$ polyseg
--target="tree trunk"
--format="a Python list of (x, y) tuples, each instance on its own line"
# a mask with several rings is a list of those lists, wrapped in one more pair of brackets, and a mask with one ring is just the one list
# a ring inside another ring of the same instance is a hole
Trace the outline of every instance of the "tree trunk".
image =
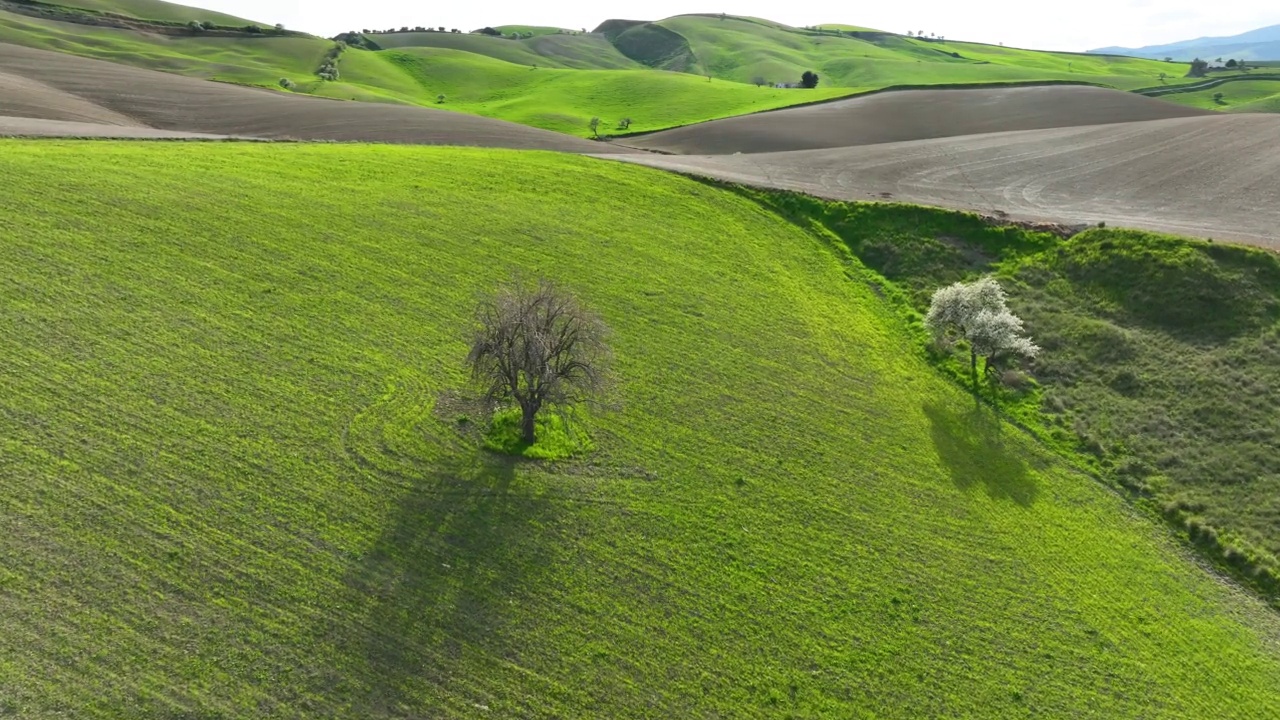
[(977, 358), (977, 352), (971, 349), (971, 377), (973, 385), (973, 392), (976, 400), (979, 397), (980, 393), (978, 377)]
[(538, 407), (534, 404), (530, 403), (522, 406), (522, 441), (528, 445), (533, 445), (536, 441), (536, 431), (535, 424)]

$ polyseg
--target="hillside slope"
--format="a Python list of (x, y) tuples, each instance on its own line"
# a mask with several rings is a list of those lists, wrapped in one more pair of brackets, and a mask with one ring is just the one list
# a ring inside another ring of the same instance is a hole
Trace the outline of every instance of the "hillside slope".
[(497, 38), (484, 35), (431, 32), (427, 33), (408, 32), (404, 33), (379, 33), (366, 36), (383, 49), (420, 48), (435, 48), (466, 51), (521, 65), (570, 69), (635, 69), (642, 66), (620, 53), (602, 35), (578, 33), (574, 35), (545, 33), (526, 39)]
[(0, 96), (0, 116), (27, 114), (44, 119), (66, 121), (86, 120), (85, 115), (100, 112), (106, 118), (125, 116), (134, 124), (165, 130), (268, 138), (462, 145), (557, 150), (569, 152), (623, 152), (623, 149), (498, 120), (419, 107), (333, 101), (207, 81), (84, 58), (0, 43), (0, 67), (5, 67), (5, 77), (22, 79), (26, 84), (16, 92)]
[(1280, 249), (1280, 187), (1273, 181), (1280, 171), (1280, 156), (1271, 150), (1280, 142), (1280, 116), (1233, 114), (1066, 128), (996, 133), (818, 150), (718, 156), (663, 156), (644, 153), (624, 158), (634, 162), (741, 183), (800, 191), (839, 200), (891, 199), (1064, 224), (1106, 224), (1208, 238), (1228, 239)]
[[(960, 84), (1000, 82), (1069, 81), (1132, 89), (1157, 84), (1162, 72), (1180, 82), (1188, 66), (1142, 59), (1033, 51), (971, 43), (907, 37), (888, 33), (854, 30), (816, 32), (751, 18), (682, 15), (651, 24), (654, 28), (674, 34), (685, 46), (690, 71), (739, 82), (762, 78), (770, 82), (799, 82), (803, 71), (816, 70), (825, 85), (868, 89), (902, 85)], [(654, 43), (671, 46), (675, 41), (654, 36)]]
[[(518, 65), (467, 52), (430, 48), (406, 48), (402, 50), (377, 52), (351, 51), (342, 60), (344, 84), (326, 84), (313, 90), (318, 94), (341, 96), (352, 82), (374, 93), (379, 82), (389, 88), (388, 74), (398, 74), (396, 91), (387, 98), (492, 117), (584, 137), (590, 136), (589, 122), (592, 117), (601, 118), (600, 134), (617, 132), (619, 121), (631, 117), (630, 132), (654, 130), (793, 105), (798, 101), (816, 101), (840, 97), (848, 91), (836, 88), (808, 91), (782, 90), (702, 78), (686, 74), (636, 70), (568, 70)], [(446, 95), (446, 103), (436, 105), (439, 94)], [(361, 63), (356, 73), (353, 63)]]
[[(926, 364), (892, 307), (823, 241), (737, 195), (653, 170), (560, 155), (390, 147), (0, 141), (6, 223), (0, 226), (0, 388), (0, 561), (0, 693), (18, 716), (698, 717), (1049, 716), (1256, 718), (1268, 713), (1280, 682), (1277, 617), (1189, 560), (1164, 530), (1138, 517), (1116, 496), (994, 421)], [(515, 271), (550, 274), (573, 288), (610, 323), (621, 381), (613, 410), (588, 423), (598, 449), (584, 460), (551, 466), (509, 462), (478, 452), (458, 404), (469, 312), (475, 297)]]
[(218, 25), (241, 26), (252, 24), (264, 25), (268, 24), (197, 7), (155, 0), (54, 0), (54, 4), (150, 20), (186, 23), (193, 21), (211, 22)]
[(333, 42), (319, 38), (303, 36), (274, 37), (179, 35), (167, 35), (107, 27), (102, 27), (17, 15), (0, 11), (0, 43), (8, 43), (150, 69), (227, 82), (275, 88), (281, 76), (301, 81), (315, 78), (314, 74)]
[(627, 139), (627, 144), (646, 149), (685, 154), (721, 155), (833, 148), (996, 132), (1132, 122), (1204, 115), (1210, 113), (1132, 94), (1099, 88), (1070, 86), (919, 90), (872, 94), (825, 104), (720, 120)]

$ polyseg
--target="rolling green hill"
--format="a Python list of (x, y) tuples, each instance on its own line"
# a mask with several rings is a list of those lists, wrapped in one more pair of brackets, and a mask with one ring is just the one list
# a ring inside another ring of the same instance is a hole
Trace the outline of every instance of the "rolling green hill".
[(271, 23), (262, 23), (201, 8), (156, 0), (54, 0), (55, 4), (105, 13), (109, 13), (142, 19), (185, 23), (193, 21), (210, 21), (217, 25), (234, 26), (242, 26), (251, 24), (266, 25)]
[[(871, 275), (822, 234), (776, 216), (743, 196), (656, 171), (565, 155), (375, 146), (2, 141), (4, 223), (0, 228), (0, 448), (0, 698), (15, 716), (380, 717), (1265, 717), (1280, 683), (1279, 620), (1264, 606), (1201, 569), (1162, 527), (990, 414), (932, 368)], [(514, 272), (548, 274), (573, 288), (611, 324), (620, 382), (611, 410), (588, 423), (597, 451), (561, 464), (513, 463), (481, 451), (463, 407), (465, 338), (474, 298)]]
[(1052, 80), (1068, 80), (1130, 89), (1152, 85), (1162, 72), (1181, 79), (1189, 66), (1141, 59), (1031, 51), (968, 43), (925, 40), (884, 33), (850, 31), (852, 35), (802, 30), (746, 19), (688, 15), (666, 19), (656, 24), (685, 38), (699, 70), (717, 77), (746, 83), (756, 76), (772, 81), (796, 82), (805, 70), (817, 71), (826, 84), (855, 88), (875, 88), (896, 85), (944, 84)]
[(0, 12), (0, 42), (51, 50), (208, 79), (274, 88), (281, 77), (313, 79), (324, 55), (333, 45), (333, 41), (305, 36), (270, 37), (240, 37), (165, 35), (55, 21)]
[(311, 89), (316, 94), (347, 98), (351, 84), (369, 93), (367, 100), (384, 91), (383, 99), (434, 105), (438, 95), (445, 94), (446, 102), (434, 106), (473, 113), (582, 136), (591, 136), (587, 121), (594, 116), (602, 118), (601, 133), (613, 132), (620, 119), (631, 117), (631, 131), (652, 130), (795, 104), (797, 95), (811, 101), (842, 96), (846, 91), (833, 88), (806, 91), (763, 88), (683, 74), (638, 70), (566, 70), (516, 65), (468, 52), (423, 48), (409, 48), (399, 51), (347, 51), (341, 63), (343, 83), (322, 83)]
[(602, 36), (590, 34), (565, 35), (541, 34), (529, 39), (518, 40), (471, 34), (409, 32), (372, 34), (366, 36), (385, 49), (418, 48), (435, 48), (465, 51), (512, 63), (528, 66), (581, 69), (634, 69), (642, 66), (620, 53)]
[[(81, 24), (0, 12), (0, 40), (215, 80), (277, 89), (282, 77), (294, 83), (294, 91), (338, 99), (430, 105), (584, 135), (589, 118), (601, 116), (606, 131), (615, 133), (618, 120), (633, 118), (632, 131), (656, 130), (744, 113), (806, 103), (889, 86), (1054, 81), (1076, 81), (1126, 88), (1152, 86), (1160, 73), (1184, 75), (1185, 67), (1148, 60), (1035, 52), (961, 43), (942, 43), (849, 28), (807, 31), (753, 18), (727, 18), (711, 15), (682, 16), (655, 23), (609, 21), (596, 33), (563, 34), (544, 28), (506, 27), (536, 34), (523, 40), (454, 33), (379, 33), (367, 35), (381, 50), (348, 49), (339, 59), (340, 81), (321, 81), (316, 74), (333, 41), (301, 35), (269, 37), (158, 33)], [(84, 0), (79, 6), (179, 23), (200, 11), (153, 0)], [(817, 91), (782, 91), (748, 86), (754, 81), (795, 82), (806, 69), (818, 70), (823, 79)], [(241, 19), (204, 14), (205, 20), (242, 25)], [(435, 102), (444, 93), (449, 102)]]

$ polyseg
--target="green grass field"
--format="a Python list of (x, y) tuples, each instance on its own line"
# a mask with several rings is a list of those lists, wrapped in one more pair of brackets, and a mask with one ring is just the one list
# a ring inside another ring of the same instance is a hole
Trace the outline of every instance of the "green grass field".
[[(1241, 80), (1223, 84), (1218, 87), (1201, 91), (1171, 94), (1161, 98), (1165, 100), (1195, 107), (1232, 112), (1280, 112), (1280, 80)], [(1222, 94), (1221, 100), (1214, 99), (1218, 92)]]
[[(15, 717), (160, 717), (1266, 717), (1280, 685), (1280, 621), (1264, 605), (1203, 570), (1165, 528), (985, 411), (930, 365), (874, 277), (826, 236), (783, 219), (745, 197), (655, 170), (555, 154), (376, 146), (4, 141), (0, 146), (6, 223), (0, 226), (0, 479), (0, 704)], [(481, 451), (459, 409), (468, 316), (475, 298), (514, 272), (547, 274), (572, 288), (611, 325), (620, 381), (613, 410), (592, 420), (595, 454), (564, 464), (511, 463)]]
[(1032, 367), (1039, 388), (1022, 394), (1006, 390), (1008, 408), (1052, 444), (1093, 456), (1099, 469), (1118, 485), (1128, 488), (1157, 515), (1165, 514), (1188, 533), (1191, 540), (1276, 598), (1280, 598), (1280, 328), (1280, 256), (1262, 250), (1118, 230), (1095, 230), (1067, 240), (1013, 228), (991, 228), (975, 218), (938, 210), (816, 203), (783, 196), (787, 205), (802, 203), (804, 217), (818, 217), (846, 240), (856, 255), (908, 294), (915, 310), (923, 313), (936, 286), (993, 272), (1003, 277), (1015, 308), (1047, 351)]

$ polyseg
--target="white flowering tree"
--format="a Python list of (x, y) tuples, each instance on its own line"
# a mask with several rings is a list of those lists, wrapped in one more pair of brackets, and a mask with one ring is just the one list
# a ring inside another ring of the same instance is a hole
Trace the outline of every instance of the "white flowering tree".
[(1034, 358), (1041, 349), (1024, 335), (1022, 321), (1007, 308), (1005, 291), (994, 278), (986, 277), (971, 283), (957, 283), (940, 289), (934, 293), (925, 323), (938, 341), (946, 343), (963, 338), (969, 345), (974, 394), (978, 393), (978, 358), (983, 358), (985, 369), (996, 358), (1017, 357)]

